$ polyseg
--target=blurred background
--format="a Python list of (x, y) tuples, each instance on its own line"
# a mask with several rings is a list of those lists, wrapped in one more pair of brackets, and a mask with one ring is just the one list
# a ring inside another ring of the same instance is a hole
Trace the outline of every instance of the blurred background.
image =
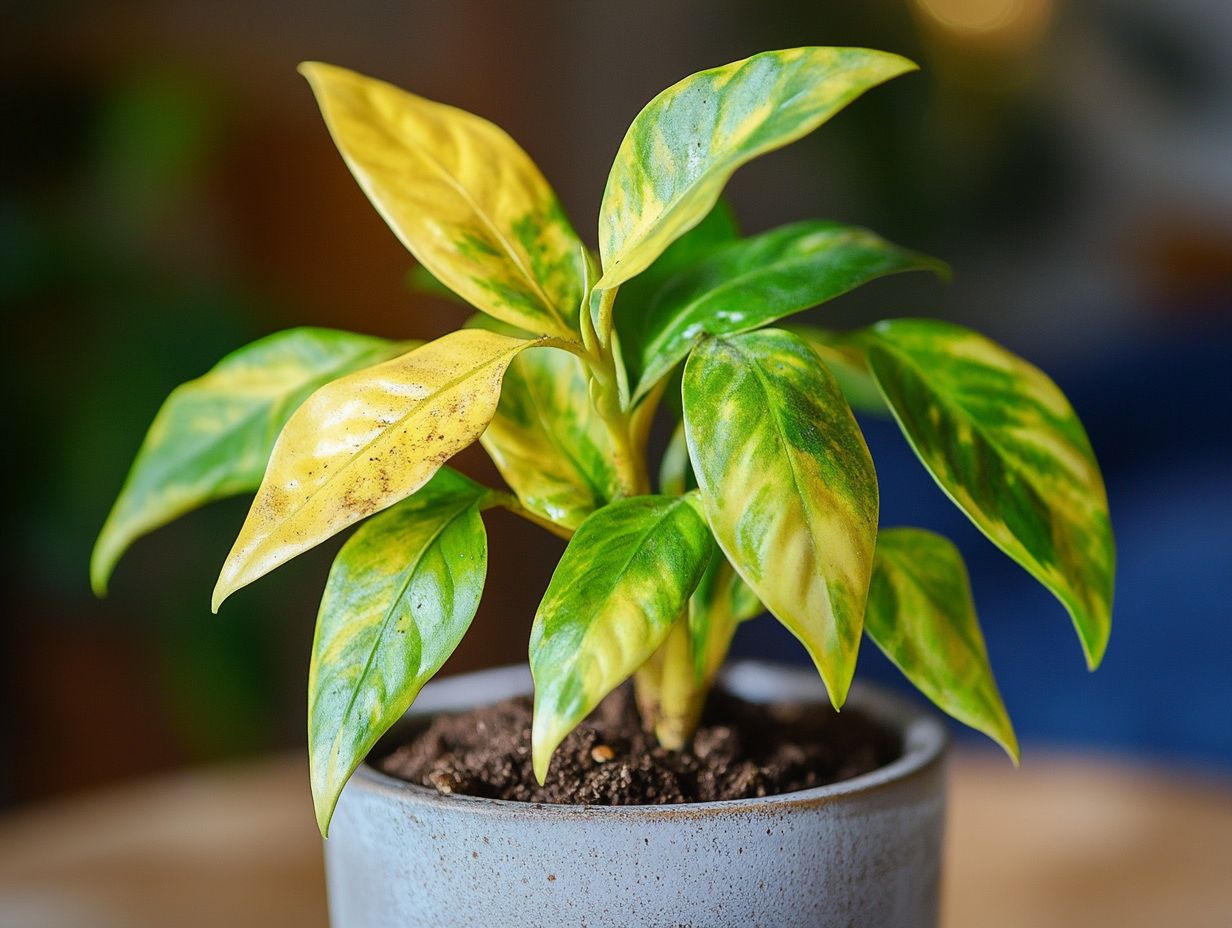
[[(806, 140), (741, 170), (729, 195), (747, 233), (812, 216), (855, 222), (953, 263), (950, 286), (920, 276), (883, 280), (810, 314), (836, 327), (896, 315), (929, 314), (970, 323), (1051, 372), (1082, 415), (1106, 473), (1120, 557), (1113, 639), (1101, 671), (1087, 674), (1065, 611), (952, 510), (887, 421), (865, 422), (881, 479), (884, 523), (928, 526), (953, 536), (967, 556), (995, 670), (1024, 745), (1024, 761), (1061, 746), (1232, 774), (1232, 413), (1232, 5), (1223, 0), (872, 0), (856, 3), (764, 1), (474, 3), (152, 2), (5, 4), (0, 95), (4, 131), (0, 271), (8, 413), (5, 608), (0, 619), (0, 807), (152, 773), (301, 745), (314, 611), (336, 543), (308, 554), (233, 598), (218, 618), (208, 614), (209, 590), (247, 507), (242, 499), (215, 505), (138, 542), (117, 570), (108, 599), (93, 600), (87, 582), (88, 552), (149, 422), (166, 394), (232, 349), (269, 332), (306, 322), (396, 336), (436, 336), (459, 325), (461, 310), (406, 288), (412, 261), (368, 204), (332, 146), (295, 63), (312, 57), (346, 65), (496, 120), (527, 148), (556, 188), (581, 235), (590, 241), (609, 162), (629, 121), (654, 93), (688, 73), (766, 49), (807, 44), (865, 45), (904, 53), (923, 69), (873, 92)], [(488, 592), (471, 632), (448, 667), (455, 671), (523, 659), (529, 622), (561, 544), (532, 527), (493, 511)], [(803, 659), (788, 637), (766, 618), (742, 630), (739, 653)], [(863, 677), (903, 686), (896, 672), (870, 650), (860, 660)], [(465, 453), (457, 464), (474, 477), (498, 480), (481, 453)]]

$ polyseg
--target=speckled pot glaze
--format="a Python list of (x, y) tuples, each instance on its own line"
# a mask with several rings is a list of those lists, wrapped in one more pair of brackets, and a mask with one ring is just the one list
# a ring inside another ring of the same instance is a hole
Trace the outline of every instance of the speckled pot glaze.
[[(905, 749), (902, 758), (874, 772), (827, 787), (749, 800), (643, 807), (556, 806), (441, 795), (362, 766), (343, 792), (324, 851), (333, 928), (538, 928), (548, 926), (691, 928), (788, 928), (854, 926), (861, 928), (929, 928), (936, 925), (944, 802), (945, 729), (935, 717), (882, 691), (856, 686), (848, 701), (901, 733)], [(531, 690), (527, 668), (508, 667), (443, 680), (426, 686), (412, 711), (415, 716), (461, 710)], [(758, 663), (737, 663), (725, 675), (725, 686), (743, 698), (766, 702), (821, 702), (825, 697), (815, 672)]]

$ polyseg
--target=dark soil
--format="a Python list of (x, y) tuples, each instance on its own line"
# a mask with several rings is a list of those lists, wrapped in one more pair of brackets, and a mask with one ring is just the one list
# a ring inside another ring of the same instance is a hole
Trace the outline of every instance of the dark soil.
[(531, 700), (524, 696), (457, 715), (437, 717), (428, 727), (375, 763), (385, 773), (447, 793), (530, 802), (602, 805), (662, 804), (747, 798), (794, 791), (844, 780), (887, 764), (902, 754), (899, 739), (854, 709), (836, 713), (827, 706), (759, 706), (716, 692), (693, 742), (681, 752), (664, 751), (643, 729), (628, 686), (616, 691), (564, 741), (556, 753), (544, 788), (533, 777), (530, 752)]

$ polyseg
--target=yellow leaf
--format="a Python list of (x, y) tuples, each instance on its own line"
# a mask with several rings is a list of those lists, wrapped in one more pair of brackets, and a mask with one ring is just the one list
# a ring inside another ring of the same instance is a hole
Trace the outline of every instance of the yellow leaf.
[(346, 527), (409, 496), (426, 483), (443, 463), (478, 438), (494, 415), (506, 369), (518, 352), (543, 343), (469, 328), (444, 336), (400, 357), (334, 381), (312, 394), (283, 427), (247, 518), (223, 568), (212, 598), (214, 612), (228, 595)]
[(386, 83), (331, 65), (310, 61), (299, 66), (315, 93), (331, 135), (356, 179), (396, 235), (431, 274), (474, 306), (504, 321), (532, 332), (576, 337), (574, 324), (582, 295), (581, 243), (564, 215), (557, 198), (529, 156), (502, 129), (473, 114), (413, 95)]

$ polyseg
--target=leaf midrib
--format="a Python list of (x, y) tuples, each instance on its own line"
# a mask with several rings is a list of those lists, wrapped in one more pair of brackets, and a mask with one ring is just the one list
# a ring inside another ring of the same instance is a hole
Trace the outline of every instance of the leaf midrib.
[[(307, 505), (348, 470), (355, 460), (385, 438), (395, 427), (400, 426), (422, 409), (425, 404), (436, 400), (461, 386), (480, 372), (498, 363), (507, 357), (530, 346), (534, 342), (524, 342), (469, 370), (464, 374), (447, 381), (436, 391), (418, 402), (403, 415), (392, 421), (379, 434), (352, 453), (345, 461), (279, 522), (283, 525), (292, 522)], [(270, 535), (267, 531), (254, 550), (264, 547)]]
[[(467, 500), (464, 504), (460, 504), (455, 512), (445, 519), (439, 525), (418, 549), (413, 561), (408, 562), (396, 595), (391, 598), (383, 616), (362, 670), (351, 690), (346, 707), (341, 717), (344, 721), (349, 719), (363, 684), (367, 679), (386, 632), (395, 615), (396, 608), (415, 577), (427, 551), (446, 530), (473, 507), (475, 500)], [(337, 756), (345, 726), (340, 725), (330, 745), (330, 759)]]
[[(497, 225), (466, 187), (434, 154), (424, 147), (416, 146), (410, 148), (436, 170), (464, 201), (480, 221), (487, 228), (530, 287), (532, 292), (554, 321), (561, 326), (562, 334), (569, 334), (570, 330), (566, 321), (562, 318), (553, 302), (544, 291), (539, 281), (525, 264), (523, 259), (507, 236)], [(389, 138), (400, 146), (402, 141), (390, 132)], [(517, 146), (510, 137), (510, 143)]]

